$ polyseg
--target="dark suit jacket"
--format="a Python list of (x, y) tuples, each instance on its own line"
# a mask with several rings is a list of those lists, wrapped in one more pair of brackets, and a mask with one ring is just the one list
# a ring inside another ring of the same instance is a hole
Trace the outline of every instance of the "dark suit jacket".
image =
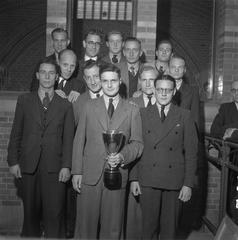
[[(103, 132), (109, 129), (122, 131), (125, 137), (125, 144), (120, 152), (124, 155), (125, 165), (133, 161), (141, 155), (143, 148), (141, 124), (141, 119), (138, 106), (134, 105), (123, 99), (120, 100), (111, 120), (109, 119), (103, 96), (99, 98), (87, 101), (86, 105), (83, 109), (82, 113), (80, 117), (74, 141), (73, 149), (72, 174), (78, 174), (83, 175), (82, 180), (83, 184), (96, 185), (102, 175), (105, 164), (106, 153), (102, 135)], [(125, 187), (128, 179), (128, 172), (126, 166), (120, 169), (122, 176), (122, 187)]]
[(79, 96), (75, 102), (73, 102), (73, 109), (75, 120), (75, 124), (77, 127), (79, 119), (80, 115), (80, 112), (82, 112), (82, 108), (85, 106), (87, 101), (91, 99), (89, 92), (89, 90), (87, 90), (87, 91), (83, 93), (83, 94)]
[[(214, 136), (212, 137), (223, 138), (225, 132), (227, 128), (238, 128), (238, 111), (235, 103), (233, 102), (229, 102), (231, 103), (225, 103), (221, 105), (218, 113), (215, 117), (212, 124), (211, 129), (211, 135)], [(232, 135), (230, 140), (233, 141), (238, 141), (238, 131), (235, 130)]]
[(197, 88), (198, 87), (195, 87), (191, 86), (183, 81), (181, 86), (179, 90), (179, 97), (177, 93), (176, 92), (175, 99), (177, 96), (177, 99), (175, 101), (177, 105), (185, 109), (187, 109), (191, 111), (191, 114), (198, 128), (199, 128), (200, 111), (200, 107), (199, 92)]
[(156, 104), (146, 108), (142, 108), (141, 111), (144, 148), (141, 158), (133, 168), (131, 173), (130, 180), (138, 180), (141, 185), (172, 190), (179, 190), (183, 185), (192, 187), (194, 179), (196, 166), (197, 142), (197, 135), (195, 127), (189, 111), (178, 107), (172, 104), (164, 123), (161, 122), (159, 112)]
[(64, 167), (71, 168), (72, 147), (74, 132), (74, 120), (72, 106), (67, 100), (61, 98), (55, 93), (51, 102), (48, 110), (45, 129), (42, 123), (40, 113), (38, 92), (33, 92), (19, 96), (16, 107), (15, 115), (8, 148), (8, 155), (7, 159), (9, 166), (19, 164), (22, 172), (29, 173), (33, 173), (37, 167), (40, 157), (46, 159), (48, 172), (59, 172), (60, 169)]

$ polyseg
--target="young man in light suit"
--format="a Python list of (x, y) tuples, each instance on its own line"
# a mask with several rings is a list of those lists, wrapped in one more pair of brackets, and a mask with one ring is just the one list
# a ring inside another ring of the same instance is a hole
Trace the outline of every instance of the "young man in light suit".
[[(128, 172), (127, 165), (133, 161), (141, 155), (143, 149), (141, 123), (141, 120), (138, 107), (134, 104), (132, 104), (121, 98), (118, 93), (121, 81), (120, 76), (120, 71), (115, 65), (106, 65), (100, 69), (100, 77), (104, 95), (96, 100), (89, 100), (84, 108), (81, 116), (80, 116), (73, 147), (73, 162), (72, 166), (73, 182), (74, 189), (81, 194), (80, 214), (82, 220), (79, 227), (80, 231), (80, 237), (84, 239), (96, 239), (100, 224), (99, 238), (103, 239), (119, 239), (121, 235), (124, 211), (125, 199), (125, 189), (128, 178)], [(102, 133), (108, 130), (117, 130), (122, 131), (124, 135), (125, 143), (119, 153), (113, 157), (107, 157), (106, 151), (103, 140)], [(103, 178), (104, 168), (108, 165), (114, 167), (118, 165), (122, 176), (122, 183), (120, 188), (116, 190), (107, 189), (104, 185)], [(114, 107), (114, 112), (110, 118), (107, 111)]]
[(130, 176), (132, 193), (136, 196), (140, 195), (140, 201), (142, 212), (142, 239), (148, 239), (157, 238), (159, 234), (161, 240), (170, 240), (175, 239), (179, 216), (181, 202), (189, 201), (191, 197), (196, 165), (197, 143), (197, 136), (194, 122), (189, 111), (176, 106), (171, 103), (172, 98), (175, 93), (175, 79), (168, 75), (159, 76), (155, 81), (155, 88), (156, 104), (146, 108), (141, 108), (142, 125), (144, 145), (144, 151), (140, 159), (133, 168)]

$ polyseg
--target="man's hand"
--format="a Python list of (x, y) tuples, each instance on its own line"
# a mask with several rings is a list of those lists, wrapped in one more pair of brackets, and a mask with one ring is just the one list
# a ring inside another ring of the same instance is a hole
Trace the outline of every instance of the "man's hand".
[(62, 182), (67, 182), (69, 180), (70, 176), (70, 172), (69, 168), (62, 168), (59, 173), (59, 181)]
[(72, 179), (72, 183), (74, 190), (78, 192), (79, 194), (81, 191), (81, 187), (82, 175), (73, 175)]
[(10, 173), (16, 178), (22, 178), (21, 171), (19, 164), (18, 164), (11, 166), (9, 169)]
[(179, 197), (178, 197), (181, 201), (186, 202), (190, 200), (192, 195), (192, 189), (190, 187), (184, 186), (183, 186), (181, 190), (180, 189)]
[(133, 93), (133, 97), (136, 98), (138, 98), (142, 93), (142, 91), (137, 91)]
[(124, 159), (121, 153), (119, 153), (114, 156), (109, 156), (107, 157), (107, 161), (109, 165), (109, 166), (114, 167), (115, 167), (121, 164), (122, 166), (123, 164)]
[(74, 102), (75, 102), (80, 95), (80, 93), (76, 91), (74, 91), (72, 90), (68, 96), (68, 101), (73, 103)]
[(130, 185), (130, 190), (134, 196), (138, 196), (138, 195), (142, 194), (141, 191), (140, 186), (138, 181), (132, 181)]
[(59, 96), (63, 98), (67, 98), (67, 97), (64, 91), (63, 91), (59, 89), (55, 90), (55, 91)]
[(223, 137), (224, 140), (231, 137), (234, 131), (238, 129), (235, 128), (230, 128), (226, 129), (226, 130)]

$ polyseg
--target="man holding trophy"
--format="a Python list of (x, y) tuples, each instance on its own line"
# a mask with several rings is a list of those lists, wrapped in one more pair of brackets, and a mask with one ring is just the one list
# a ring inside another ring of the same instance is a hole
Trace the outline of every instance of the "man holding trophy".
[(141, 154), (143, 149), (141, 119), (138, 107), (134, 104), (130, 103), (119, 96), (119, 89), (121, 82), (121, 77), (120, 70), (114, 65), (108, 64), (100, 68), (100, 76), (102, 88), (104, 94), (100, 98), (88, 101), (83, 109), (78, 125), (74, 141), (72, 169), (73, 178), (72, 178), (74, 189), (81, 194), (80, 217), (82, 220), (79, 224), (80, 237), (84, 239), (95, 239), (98, 237), (101, 239), (119, 239), (121, 236), (122, 225), (124, 213), (125, 195), (125, 189), (128, 178), (128, 164), (138, 158)]

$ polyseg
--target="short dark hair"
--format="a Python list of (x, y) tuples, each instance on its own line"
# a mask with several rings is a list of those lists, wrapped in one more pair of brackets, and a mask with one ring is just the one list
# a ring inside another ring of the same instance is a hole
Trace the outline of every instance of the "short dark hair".
[(55, 60), (54, 60), (50, 58), (44, 57), (46, 58), (41, 59), (38, 63), (37, 65), (36, 72), (39, 72), (40, 66), (43, 64), (50, 64), (54, 66), (57, 74), (59, 73), (59, 67)]
[(54, 33), (65, 33), (68, 39), (68, 31), (62, 28), (55, 28), (51, 33), (51, 37), (53, 40), (54, 36)]
[(120, 35), (122, 39), (122, 42), (124, 40), (124, 36), (123, 36), (122, 32), (121, 32), (117, 30), (113, 30), (109, 32), (108, 32), (105, 37), (105, 41), (108, 42), (109, 41), (109, 37), (112, 35)]
[(99, 72), (101, 78), (101, 75), (105, 72), (116, 72), (118, 74), (119, 80), (121, 77), (121, 73), (120, 69), (116, 66), (112, 64), (105, 64), (101, 66)]
[(102, 39), (101, 32), (97, 29), (90, 29), (84, 36), (84, 40), (86, 40), (89, 34), (90, 35), (96, 35), (100, 37), (100, 41), (102, 41)]
[(127, 37), (124, 42), (126, 45), (127, 42), (134, 41), (138, 43), (141, 49), (141, 41), (135, 37)]
[(97, 61), (95, 61), (91, 59), (87, 61), (86, 61), (83, 66), (83, 73), (84, 75), (84, 71), (87, 69), (90, 69), (95, 66), (99, 68), (100, 70), (100, 63)]
[(171, 47), (171, 51), (173, 51), (173, 46), (171, 41), (167, 39), (162, 39), (164, 40), (159, 41), (156, 48), (158, 51), (159, 46), (162, 44), (169, 44)]
[(173, 84), (175, 89), (176, 85), (176, 83), (175, 79), (171, 76), (166, 74), (159, 74), (159, 76), (155, 79), (154, 83), (154, 87), (156, 87), (157, 82), (163, 80), (171, 81)]

